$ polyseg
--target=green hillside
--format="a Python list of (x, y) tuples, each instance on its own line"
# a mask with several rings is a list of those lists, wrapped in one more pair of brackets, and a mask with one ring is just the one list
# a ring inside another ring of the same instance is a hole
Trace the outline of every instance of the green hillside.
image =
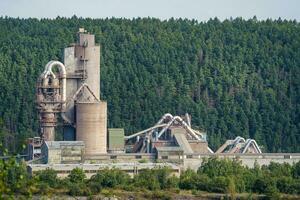
[(207, 131), (210, 146), (215, 149), (225, 141), (238, 135), (256, 139), (266, 152), (300, 152), (300, 27), (298, 22), (277, 20), (258, 21), (254, 18), (248, 21), (239, 18), (221, 22), (217, 19), (202, 23), (196, 21), (171, 19), (167, 21), (149, 18), (128, 20), (124, 19), (84, 19), (75, 17), (68, 19), (59, 17), (53, 20), (47, 19), (28, 19), (0, 18), (0, 137), (1, 143), (11, 151), (18, 151), (26, 137), (36, 134), (38, 129), (37, 114), (35, 107), (35, 83), (45, 64), (52, 59), (62, 60), (64, 47), (75, 41), (76, 33), (79, 27), (83, 27), (96, 35), (96, 41), (101, 44), (101, 97), (108, 101), (109, 116), (109, 127), (124, 127), (128, 134), (151, 126), (166, 112), (176, 115), (191, 113), (193, 125)]

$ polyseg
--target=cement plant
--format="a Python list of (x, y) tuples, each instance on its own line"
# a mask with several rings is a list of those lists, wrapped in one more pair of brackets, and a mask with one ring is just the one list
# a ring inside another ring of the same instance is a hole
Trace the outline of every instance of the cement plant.
[[(118, 168), (133, 176), (141, 170), (165, 166), (169, 167), (176, 176), (180, 175), (181, 171), (190, 168), (196, 170), (200, 167), (203, 159), (210, 157), (237, 159), (247, 166), (252, 167), (256, 161), (260, 166), (274, 162), (291, 164), (300, 160), (300, 154), (292, 153), (264, 153), (254, 139), (241, 137), (229, 138), (215, 153), (209, 146), (205, 131), (193, 129), (192, 116), (187, 113), (181, 117), (173, 113), (166, 113), (158, 119), (156, 124), (149, 124), (149, 128), (135, 133), (125, 133), (123, 127), (108, 128), (107, 123), (108, 118), (107, 111), (107, 102), (100, 99), (100, 45), (95, 43), (95, 36), (80, 27), (77, 37), (77, 42), (64, 49), (64, 61), (48, 61), (43, 72), (38, 78), (36, 89), (36, 103), (39, 114), (40, 136), (28, 139), (28, 150), (29, 160), (27, 164), (28, 169), (31, 174), (49, 168), (55, 169), (60, 177), (66, 177), (72, 169), (79, 167), (83, 169), (87, 176), (90, 177), (105, 168)], [(63, 141), (56, 141), (57, 126), (62, 126)]]

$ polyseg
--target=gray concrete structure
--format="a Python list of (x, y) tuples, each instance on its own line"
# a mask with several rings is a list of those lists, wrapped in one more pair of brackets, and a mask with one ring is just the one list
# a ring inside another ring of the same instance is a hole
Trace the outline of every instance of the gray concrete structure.
[(102, 170), (107, 169), (119, 169), (127, 173), (131, 176), (133, 176), (137, 174), (141, 171), (145, 169), (152, 169), (157, 168), (168, 167), (171, 171), (171, 175), (179, 176), (180, 174), (180, 169), (181, 168), (176, 165), (169, 163), (144, 163), (132, 162), (128, 162), (124, 163), (113, 163), (91, 164), (34, 164), (36, 165), (29, 164), (27, 167), (28, 172), (33, 175), (37, 172), (49, 168), (54, 169), (57, 173), (58, 177), (67, 177), (71, 170), (75, 168), (82, 168), (85, 173), (87, 177), (88, 178), (89, 178)]
[(65, 110), (65, 114), (71, 123), (75, 123), (74, 103), (74, 95), (83, 83), (87, 84), (98, 100), (100, 99), (100, 45), (95, 44), (95, 36), (91, 34), (86, 33), (84, 29), (80, 29), (78, 33), (78, 40), (76, 44), (73, 44), (69, 47), (65, 48), (64, 53), (64, 62), (66, 69), (67, 77), (67, 81), (66, 85), (67, 89), (67, 106)]
[(88, 154), (102, 154), (107, 152), (107, 106), (106, 102), (77, 102), (76, 105), (76, 140), (84, 142), (86, 146), (85, 153)]
[(84, 161), (84, 153), (85, 147), (84, 142), (80, 141), (45, 141), (42, 146), (41, 148), (42, 156), (42, 163), (53, 164), (62, 164), (79, 163), (83, 163)]
[(192, 169), (197, 170), (201, 165), (203, 161), (203, 159), (206, 159), (211, 157), (215, 157), (221, 159), (235, 159), (241, 161), (242, 164), (251, 168), (253, 168), (255, 162), (260, 166), (264, 165), (268, 165), (272, 162), (281, 163), (287, 163), (292, 164), (300, 161), (300, 153), (273, 153), (251, 154), (245, 154), (241, 153), (237, 154), (236, 153), (234, 154), (186, 154), (184, 157), (184, 162), (183, 169), (191, 168)]

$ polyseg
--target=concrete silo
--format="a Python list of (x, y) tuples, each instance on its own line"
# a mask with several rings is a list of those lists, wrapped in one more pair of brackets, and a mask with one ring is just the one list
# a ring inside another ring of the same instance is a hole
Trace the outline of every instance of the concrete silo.
[(85, 154), (102, 154), (107, 152), (106, 148), (107, 144), (106, 145), (107, 131), (107, 102), (77, 102), (76, 105), (76, 140), (80, 141), (84, 141), (85, 145)]

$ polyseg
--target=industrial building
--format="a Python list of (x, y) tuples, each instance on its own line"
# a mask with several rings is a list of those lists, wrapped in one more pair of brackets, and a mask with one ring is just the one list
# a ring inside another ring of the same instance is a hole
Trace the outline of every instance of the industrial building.
[[(36, 94), (40, 125), (40, 137), (31, 138), (29, 144), (29, 155), (28, 168), (31, 173), (48, 168), (55, 169), (63, 177), (76, 167), (81, 167), (90, 176), (104, 168), (118, 167), (132, 175), (145, 168), (161, 167), (166, 166), (172, 169), (174, 174), (179, 175), (182, 169), (190, 168), (197, 169), (201, 164), (203, 158), (213, 157), (240, 159), (246, 165), (253, 166), (255, 161), (262, 164), (267, 164), (272, 161), (291, 163), (300, 160), (300, 154), (263, 154), (255, 140), (238, 137), (233, 140), (229, 140), (214, 153), (209, 147), (204, 131), (192, 129), (191, 117), (188, 113), (183, 116), (174, 116), (168, 113), (162, 116), (154, 126), (133, 134), (126, 134), (122, 128), (107, 128), (107, 102), (100, 100), (100, 46), (95, 43), (95, 36), (80, 28), (77, 37), (77, 42), (64, 49), (64, 62), (52, 61), (47, 63), (43, 72), (38, 78)], [(57, 141), (55, 138), (57, 126), (62, 126), (63, 132), (63, 141)]]

